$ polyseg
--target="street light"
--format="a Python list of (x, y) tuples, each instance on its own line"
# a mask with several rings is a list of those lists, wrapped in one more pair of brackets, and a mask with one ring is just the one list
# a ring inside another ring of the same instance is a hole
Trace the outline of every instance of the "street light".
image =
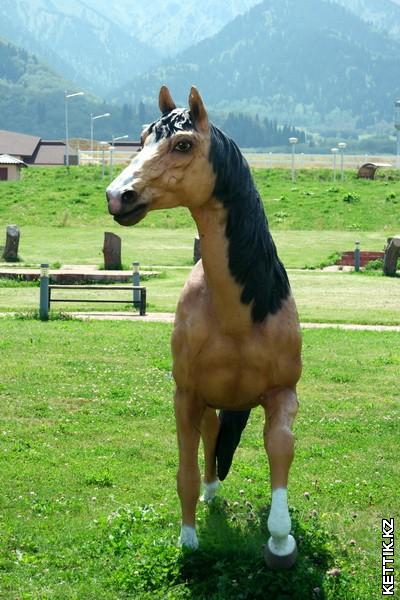
[(92, 159), (93, 157), (93, 146), (94, 126), (94, 121), (101, 118), (109, 117), (112, 115), (109, 113), (105, 113), (100, 115), (94, 116), (92, 112), (90, 116), (91, 120), (91, 147)]
[(397, 131), (397, 158), (396, 165), (399, 170), (400, 168), (400, 100), (396, 100), (395, 103), (395, 127)]
[(80, 96), (84, 95), (84, 92), (80, 92), (69, 94), (65, 91), (64, 93), (65, 109), (65, 117), (66, 139), (66, 158), (65, 160), (68, 171), (69, 171), (69, 135), (68, 110), (68, 99), (73, 97)]
[(290, 145), (291, 143), (292, 149), (292, 158), (291, 163), (292, 177), (292, 181), (294, 182), (296, 178), (295, 169), (295, 147), (298, 141), (298, 137), (290, 137), (289, 140)]
[(337, 148), (332, 148), (331, 150), (333, 157), (333, 180), (336, 181), (336, 157), (339, 152), (339, 149)]
[(341, 179), (343, 182), (344, 178), (344, 150), (346, 149), (347, 145), (345, 142), (341, 142), (337, 144), (341, 154)]
[(130, 136), (126, 135), (116, 137), (112, 134), (112, 144), (110, 150), (110, 181), (112, 181), (113, 177), (113, 153), (115, 148), (114, 147), (114, 142), (122, 139), (126, 139)]

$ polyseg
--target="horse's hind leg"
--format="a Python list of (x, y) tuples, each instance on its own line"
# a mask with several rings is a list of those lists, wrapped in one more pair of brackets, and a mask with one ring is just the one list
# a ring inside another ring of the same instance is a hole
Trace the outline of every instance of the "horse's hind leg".
[(177, 477), (177, 486), (182, 512), (182, 524), (179, 544), (194, 549), (198, 547), (198, 542), (195, 527), (195, 512), (200, 490), (200, 473), (198, 463), (198, 450), (200, 438), (200, 428), (204, 407), (199, 406), (191, 396), (184, 392), (177, 390), (175, 396), (175, 413), (179, 453), (179, 467)]
[(287, 490), (289, 470), (294, 456), (294, 440), (291, 428), (298, 409), (297, 397), (294, 390), (288, 389), (268, 398), (264, 406), (266, 414), (266, 422), (264, 430), (264, 443), (269, 459), (272, 496), (271, 508), (268, 520), (268, 528), (271, 535), (265, 548), (265, 558), (268, 565), (273, 568), (290, 568), (294, 563), (297, 556), (296, 542), (290, 534), (291, 522), (288, 509)]
[(201, 499), (207, 502), (213, 499), (219, 486), (219, 482), (216, 471), (216, 446), (219, 429), (219, 421), (215, 409), (206, 408), (203, 417), (201, 425), (201, 433), (204, 449), (205, 470), (204, 475), (204, 493)]

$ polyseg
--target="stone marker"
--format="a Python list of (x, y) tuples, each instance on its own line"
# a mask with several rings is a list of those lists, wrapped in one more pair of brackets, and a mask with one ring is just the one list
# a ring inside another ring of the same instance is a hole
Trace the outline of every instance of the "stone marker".
[(104, 237), (103, 253), (104, 255), (104, 266), (105, 270), (122, 270), (121, 255), (121, 238), (113, 233), (109, 232), (105, 232)]
[(400, 255), (400, 235), (388, 239), (388, 244), (386, 248), (385, 253), (383, 265), (383, 271), (385, 275), (391, 276), (395, 276), (397, 267), (397, 262)]
[(10, 262), (18, 262), (18, 252), (20, 236), (20, 230), (17, 225), (8, 225), (6, 229), (6, 241), (2, 257), (5, 261)]

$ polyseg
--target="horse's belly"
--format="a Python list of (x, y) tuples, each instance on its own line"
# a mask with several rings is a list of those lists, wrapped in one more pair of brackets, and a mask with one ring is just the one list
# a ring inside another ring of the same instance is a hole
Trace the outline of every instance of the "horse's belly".
[(217, 408), (223, 409), (224, 408), (228, 409), (243, 408), (255, 406), (259, 403), (260, 396), (265, 392), (268, 385), (268, 379), (263, 373), (256, 369), (248, 368), (241, 368), (237, 369), (227, 366), (214, 366), (199, 374), (196, 383), (197, 392), (207, 405)]

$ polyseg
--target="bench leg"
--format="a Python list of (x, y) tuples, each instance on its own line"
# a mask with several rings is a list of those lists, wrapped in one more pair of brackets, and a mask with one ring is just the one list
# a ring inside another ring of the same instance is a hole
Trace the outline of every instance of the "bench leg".
[(142, 288), (141, 293), (140, 312), (141, 317), (146, 315), (146, 290)]

